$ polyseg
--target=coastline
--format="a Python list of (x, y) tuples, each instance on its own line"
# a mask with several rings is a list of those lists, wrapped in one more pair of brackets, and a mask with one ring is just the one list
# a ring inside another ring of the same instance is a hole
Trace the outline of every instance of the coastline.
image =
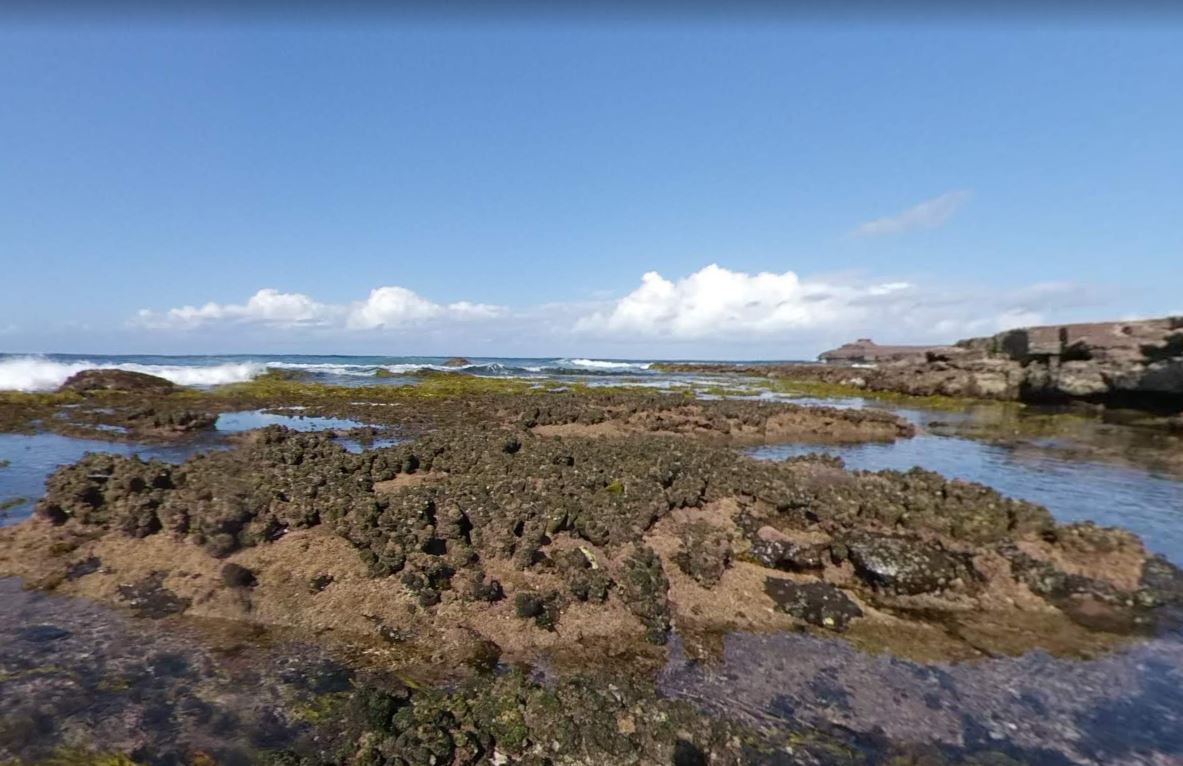
[[(851, 472), (836, 459), (818, 456), (763, 462), (742, 454), (754, 444), (854, 445), (912, 439), (917, 427), (891, 412), (604, 387), (433, 372), (402, 386), (336, 387), (273, 375), (247, 383), (196, 391), (106, 372), (87, 385), (139, 385), (140, 391), (99, 390), (5, 396), (5, 430), (43, 430), (179, 445), (202, 439), (222, 412), (299, 412), (287, 418), (363, 418), (356, 426), (301, 433), (276, 424), (231, 435), (216, 449), (200, 448), (178, 463), (97, 454), (54, 472), (34, 518), (0, 529), (0, 574), (58, 596), (98, 604), (162, 625), (207, 622), (238, 626), (259, 641), (276, 630), (349, 660), (364, 677), (320, 700), (314, 728), (354, 737), (323, 758), (349, 764), (358, 759), (525, 763), (571, 715), (591, 722), (559, 739), (588, 764), (619, 757), (637, 763), (683, 762), (766, 763), (788, 738), (819, 764), (833, 748), (900, 755), (917, 752), (911, 740), (878, 740), (858, 727), (844, 733), (790, 719), (772, 730), (658, 695), (658, 680), (678, 655), (715, 663), (732, 636), (805, 635), (862, 656), (888, 656), (925, 666), (1027, 656), (1033, 648), (1079, 663), (1120, 656), (1162, 633), (1183, 590), (1180, 572), (1124, 530), (1055, 522), (1044, 508), (924, 471)], [(376, 694), (407, 714), (379, 722), (359, 717), (357, 705)], [(990, 747), (938, 748), (944, 763), (971, 763)], [(281, 757), (301, 759), (320, 748), (296, 736)], [(512, 670), (548, 667), (556, 688)], [(419, 760), (404, 758), (410, 741), (434, 742)], [(512, 735), (497, 723), (506, 716), (524, 716)], [(46, 740), (21, 757), (48, 757)], [(607, 724), (617, 733), (609, 744), (599, 734)], [(532, 713), (528, 698), (549, 700)], [(360, 452), (342, 445), (360, 437)]]

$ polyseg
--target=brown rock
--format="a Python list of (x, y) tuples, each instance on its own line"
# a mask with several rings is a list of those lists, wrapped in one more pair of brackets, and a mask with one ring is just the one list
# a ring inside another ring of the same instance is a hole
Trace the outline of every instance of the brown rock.
[(177, 388), (171, 381), (152, 375), (131, 371), (111, 369), (93, 369), (79, 372), (69, 377), (59, 388), (58, 392), (75, 392), (110, 391), (152, 393), (169, 393)]

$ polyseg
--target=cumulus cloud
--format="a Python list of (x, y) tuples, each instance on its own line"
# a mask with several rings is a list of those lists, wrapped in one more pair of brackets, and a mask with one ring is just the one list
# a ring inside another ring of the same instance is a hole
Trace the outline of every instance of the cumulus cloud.
[(152, 326), (198, 326), (209, 322), (224, 321), (255, 322), (271, 325), (286, 326), (326, 322), (333, 309), (301, 293), (282, 293), (269, 287), (258, 291), (243, 304), (223, 304), (209, 302), (201, 306), (187, 305), (170, 309), (162, 314), (146, 309), (141, 309), (137, 316), (141, 324)]
[(406, 288), (395, 286), (374, 289), (366, 300), (354, 305), (348, 314), (346, 326), (352, 329), (390, 328), (431, 319), (444, 318), (461, 321), (496, 317), (504, 311), (501, 307), (464, 301), (443, 305), (431, 301)]
[(805, 343), (870, 334), (884, 340), (947, 340), (1043, 322), (1044, 312), (1082, 303), (1080, 288), (1067, 284), (1038, 285), (1003, 293), (995, 293), (928, 287), (901, 280), (873, 280), (804, 278), (793, 272), (748, 274), (712, 264), (683, 278), (672, 281), (653, 271), (643, 275), (640, 286), (618, 300), (583, 316), (574, 325), (577, 332), (588, 336), (690, 342), (725, 340), (739, 345), (780, 340)]
[(524, 355), (563, 353), (629, 356), (686, 356), (802, 358), (855, 337), (871, 337), (881, 342), (942, 342), (997, 332), (1011, 327), (1060, 321), (1073, 314), (1090, 316), (1104, 300), (1096, 292), (1068, 282), (1031, 284), (1006, 290), (926, 283), (922, 280), (846, 275), (808, 276), (793, 271), (750, 273), (712, 264), (683, 276), (646, 272), (632, 290), (615, 299), (550, 303), (510, 308), (471, 301), (438, 302), (399, 285), (378, 287), (356, 301), (331, 303), (303, 294), (263, 288), (242, 303), (208, 303), (158, 311), (144, 310), (133, 321), (135, 327), (185, 331), (193, 328), (282, 331), (285, 342), (319, 339), (322, 350), (369, 343), (372, 334), (414, 331), (416, 342), (441, 349), (478, 346), (493, 354), (530, 351)]
[(803, 280), (795, 272), (746, 274), (712, 264), (674, 283), (655, 272), (646, 273), (637, 289), (615, 303), (609, 311), (595, 313), (578, 320), (576, 330), (615, 333), (630, 333), (686, 339), (751, 333), (768, 334), (826, 325), (846, 320), (859, 303), (905, 291), (911, 286), (905, 282), (884, 282), (858, 287)]
[(464, 321), (495, 317), (503, 311), (502, 307), (465, 301), (448, 304), (438, 304), (404, 287), (384, 286), (372, 290), (366, 299), (346, 304), (323, 303), (301, 293), (284, 293), (269, 287), (259, 290), (243, 304), (225, 304), (210, 302), (200, 306), (186, 305), (159, 312), (144, 308), (139, 311), (132, 323), (143, 327), (185, 329), (214, 324), (251, 324), (285, 328), (322, 326), (358, 330), (394, 328), (436, 320)]
[(896, 234), (915, 229), (934, 228), (944, 224), (971, 198), (970, 190), (955, 190), (921, 202), (893, 216), (886, 216), (862, 223), (852, 232), (855, 237), (870, 237)]

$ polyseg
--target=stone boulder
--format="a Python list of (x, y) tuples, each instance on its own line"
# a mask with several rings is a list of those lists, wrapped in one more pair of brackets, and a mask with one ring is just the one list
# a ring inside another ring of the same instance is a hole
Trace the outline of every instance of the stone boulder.
[(451, 368), (455, 368), (471, 366), (473, 363), (468, 359), (461, 357), (453, 357), (443, 362), (442, 366)]
[(774, 602), (778, 610), (816, 626), (844, 633), (851, 620), (863, 616), (863, 611), (848, 595), (834, 585), (821, 582), (811, 582), (800, 584), (787, 580), (769, 577), (765, 582), (764, 591)]
[(944, 589), (955, 580), (965, 578), (972, 570), (965, 557), (949, 552), (934, 544), (909, 539), (880, 536), (865, 536), (848, 540), (846, 544), (850, 559), (858, 576), (873, 587), (906, 595), (934, 592)]
[(177, 386), (170, 381), (163, 378), (143, 373), (116, 369), (93, 369), (79, 372), (71, 376), (58, 388), (58, 392), (67, 392), (84, 393), (98, 391), (107, 391), (163, 394), (176, 390)]

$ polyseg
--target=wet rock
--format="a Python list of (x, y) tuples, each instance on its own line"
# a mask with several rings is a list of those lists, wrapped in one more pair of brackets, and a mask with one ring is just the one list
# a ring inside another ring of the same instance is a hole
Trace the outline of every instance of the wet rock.
[(788, 540), (768, 539), (758, 539), (751, 547), (749, 555), (764, 567), (789, 571), (803, 571), (823, 568), (823, 556), (827, 549), (824, 545), (814, 544), (810, 545), (797, 543)]
[(866, 536), (848, 539), (846, 544), (857, 575), (871, 586), (906, 595), (934, 592), (945, 588), (955, 580), (967, 576), (972, 569), (964, 556), (948, 552), (936, 545), (903, 538)]
[(1072, 597), (1084, 595), (1096, 597), (1103, 600), (1113, 600), (1116, 595), (1115, 589), (1107, 583), (1074, 573), (1067, 573), (1056, 567), (1050, 562), (1037, 559), (1019, 550), (1013, 546), (1003, 546), (999, 552), (1010, 561), (1012, 572), (1016, 579), (1028, 586), (1032, 592), (1054, 602), (1064, 601)]
[(845, 631), (852, 619), (863, 616), (862, 610), (840, 589), (827, 583), (815, 582), (800, 584), (777, 578), (766, 578), (765, 591), (774, 601), (777, 609), (814, 625), (841, 632)]
[(128, 413), (126, 421), (127, 428), (136, 435), (142, 437), (176, 437), (198, 432), (215, 430), (217, 414), (187, 410), (158, 411), (154, 408), (148, 407)]
[(688, 526), (682, 530), (680, 550), (674, 555), (674, 561), (680, 569), (704, 587), (711, 588), (717, 584), (731, 561), (731, 544), (727, 535), (717, 528), (705, 523), (699, 522)]
[(521, 619), (532, 619), (538, 627), (548, 630), (553, 630), (559, 619), (561, 608), (561, 598), (557, 592), (553, 591), (545, 594), (533, 592), (519, 592), (514, 599), (515, 614)]
[(101, 567), (101, 560), (93, 555), (85, 559), (75, 562), (69, 565), (66, 572), (66, 580), (75, 580), (98, 571)]
[(190, 606), (190, 600), (179, 596), (163, 586), (164, 574), (158, 573), (136, 583), (119, 585), (117, 589), (127, 606), (136, 612), (139, 616), (156, 619), (183, 612)]
[(172, 392), (177, 388), (170, 380), (143, 373), (123, 370), (104, 369), (82, 370), (71, 376), (59, 386), (58, 391), (82, 393), (97, 391), (109, 391), (160, 394)]
[(613, 580), (587, 553), (580, 549), (569, 549), (555, 553), (553, 559), (571, 594), (580, 601), (590, 601), (600, 603), (606, 600)]
[(233, 588), (249, 588), (254, 587), (257, 583), (257, 577), (253, 571), (245, 567), (235, 563), (226, 563), (221, 570), (221, 578), (224, 584)]
[(662, 644), (666, 642), (671, 623), (670, 607), (668, 601), (668, 582), (659, 557), (649, 546), (636, 545), (623, 562), (620, 586), (621, 598), (631, 611), (640, 618), (646, 629), (646, 639), (651, 643)]
[(1140, 605), (1154, 607), (1170, 604), (1183, 604), (1183, 572), (1160, 554), (1147, 559), (1143, 566), (1140, 588), (1137, 595)]
[(454, 357), (448, 359), (442, 363), (442, 366), (452, 368), (466, 367), (472, 365), (471, 361), (462, 357)]
[(494, 579), (487, 580), (483, 577), (476, 577), (472, 583), (469, 590), (469, 598), (474, 601), (495, 602), (502, 600), (505, 596), (503, 588), (501, 584), (498, 580)]

